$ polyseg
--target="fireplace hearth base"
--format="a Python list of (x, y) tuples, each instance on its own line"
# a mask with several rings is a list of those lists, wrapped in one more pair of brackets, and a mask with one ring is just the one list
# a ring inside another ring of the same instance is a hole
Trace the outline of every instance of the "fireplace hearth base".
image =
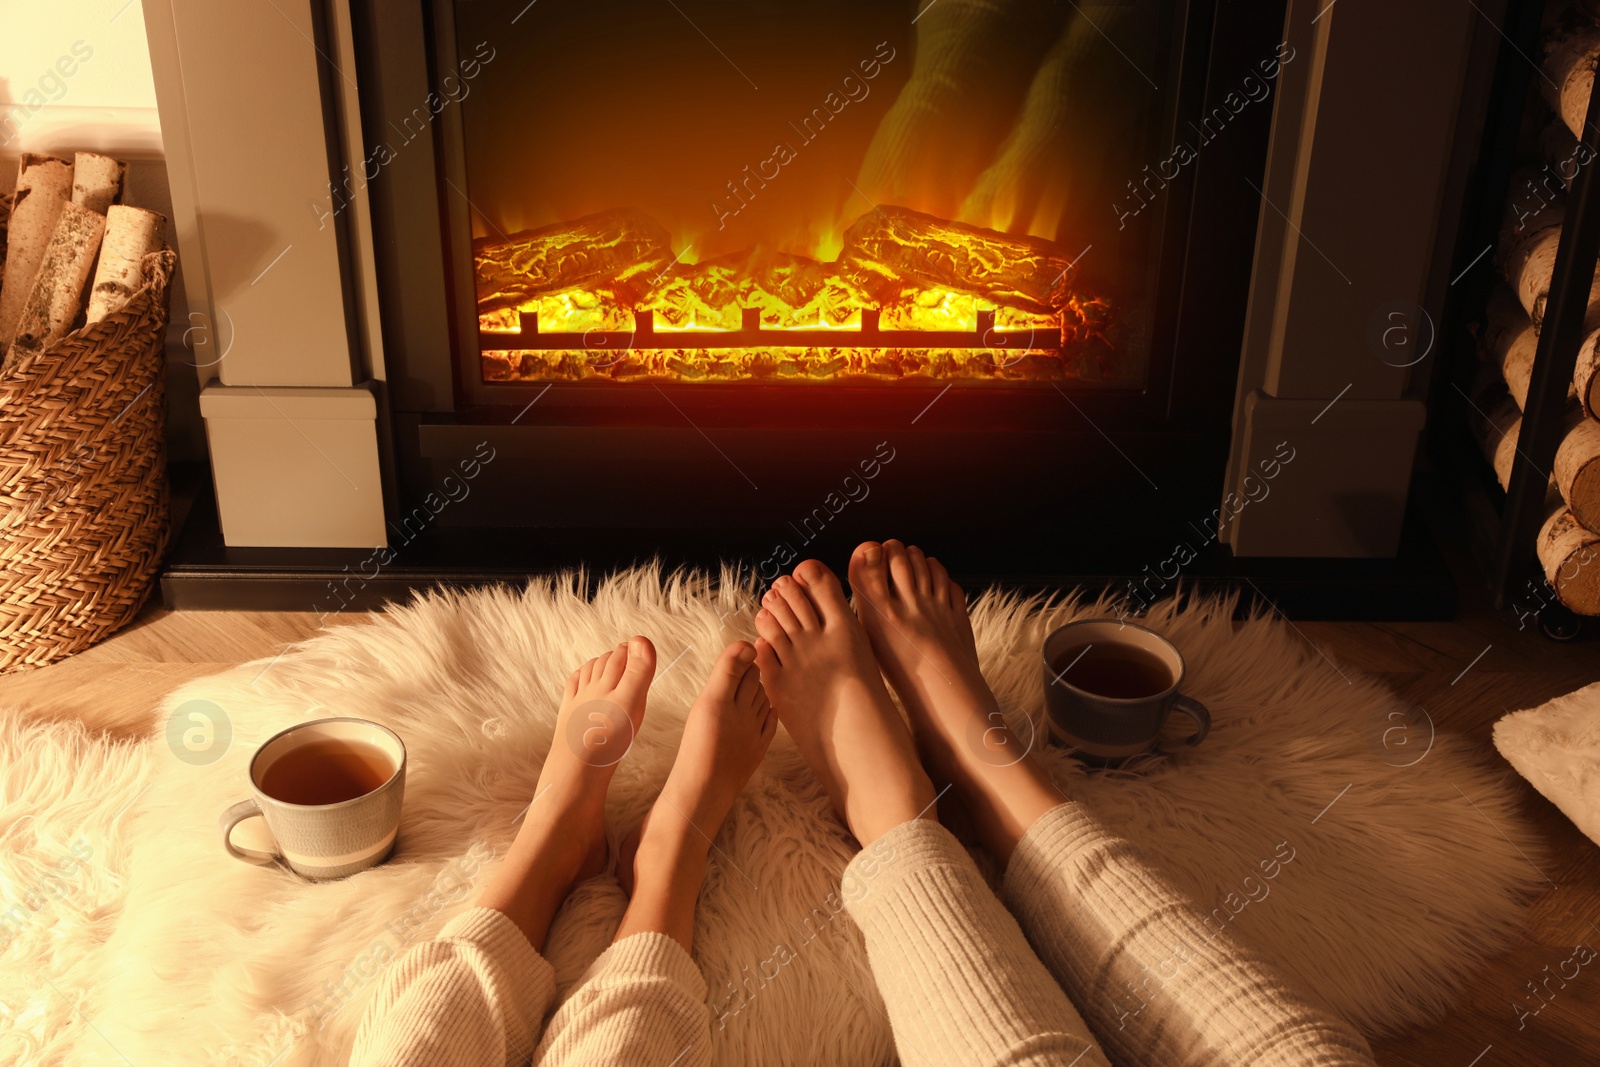
[[(202, 472), (189, 472), (189, 483), (200, 489), (161, 572), (162, 604), (169, 610), (305, 611), (328, 615), (381, 609), (432, 587), (521, 586), (529, 577), (584, 566), (592, 584), (607, 573), (658, 558), (666, 567), (692, 566), (716, 572), (725, 562), (739, 566), (758, 584), (812, 555), (842, 573), (852, 547), (862, 539), (897, 535), (930, 545), (969, 591), (995, 586), (1028, 594), (1082, 588), (1092, 593), (1105, 590), (1131, 606), (1141, 597), (1167, 595), (1177, 586), (1201, 594), (1240, 593), (1241, 614), (1255, 600), (1265, 600), (1292, 620), (1445, 620), (1456, 615), (1456, 587), (1419, 505), (1408, 512), (1399, 553), (1392, 559), (1234, 558), (1226, 547), (1208, 544), (1164, 587), (1158, 574), (1173, 548), (1129, 538), (1112, 548), (1092, 530), (1080, 532), (1081, 548), (1060, 533), (1009, 536), (1005, 553), (996, 553), (992, 536), (880, 529), (881, 521), (844, 515), (809, 542), (795, 546), (798, 558), (779, 568), (776, 534), (721, 535), (714, 546), (698, 531), (631, 529), (508, 530), (434, 525), (421, 531), (384, 561), (374, 550), (241, 548), (224, 545), (214, 502)], [(1076, 569), (1071, 560), (1093, 561)]]

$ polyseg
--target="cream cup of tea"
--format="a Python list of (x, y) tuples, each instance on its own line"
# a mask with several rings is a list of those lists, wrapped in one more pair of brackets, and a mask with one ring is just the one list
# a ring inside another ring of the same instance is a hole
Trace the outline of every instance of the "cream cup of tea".
[[(218, 819), (222, 845), (234, 858), (257, 864), (283, 863), (303, 877), (319, 880), (340, 878), (382, 862), (393, 851), (399, 827), (406, 766), (406, 749), (398, 734), (379, 724), (353, 717), (333, 717), (302, 722), (273, 735), (256, 750), (248, 767), (252, 797), (230, 806)], [(232, 840), (232, 829), (245, 818), (262, 816), (276, 851), (241, 847)]]
[[(1186, 673), (1183, 657), (1171, 642), (1144, 626), (1111, 619), (1090, 619), (1066, 624), (1049, 633), (1043, 645), (1044, 692), (1050, 730), (1055, 740), (1072, 749), (1087, 762), (1107, 766), (1150, 751), (1172, 752), (1200, 744), (1210, 730), (1210, 714), (1203, 704), (1179, 693)], [(1161, 741), (1162, 730), (1173, 710), (1194, 718), (1196, 730), (1184, 740)]]

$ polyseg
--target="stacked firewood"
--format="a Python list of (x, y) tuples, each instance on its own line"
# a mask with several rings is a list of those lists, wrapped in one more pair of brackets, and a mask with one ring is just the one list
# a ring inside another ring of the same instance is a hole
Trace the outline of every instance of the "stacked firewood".
[[(1525, 142), (1536, 160), (1514, 174), (1495, 258), (1505, 282), (1489, 300), (1482, 337), (1485, 369), (1473, 399), (1480, 416), (1480, 442), (1502, 487), (1508, 487), (1518, 442), (1566, 208), (1567, 188), (1580, 169), (1600, 162), (1577, 138), (1586, 113), (1600, 51), (1599, 5), (1584, 0), (1550, 20), (1542, 54), (1543, 88), (1551, 113), (1532, 120)], [(1546, 517), (1536, 540), (1537, 555), (1547, 580), (1564, 606), (1581, 615), (1600, 615), (1600, 272), (1595, 271), (1583, 324), (1586, 332), (1569, 386), (1563, 435), (1551, 470), (1545, 503)]]
[(4, 245), (4, 265), (0, 288), (0, 378), (11, 374), (76, 327), (99, 321), (122, 306), (142, 283), (141, 265), (144, 256), (162, 248), (165, 218), (156, 212), (121, 204), (126, 163), (96, 153), (78, 152), (72, 160), (37, 154), (22, 155), (8, 223), (0, 238)]

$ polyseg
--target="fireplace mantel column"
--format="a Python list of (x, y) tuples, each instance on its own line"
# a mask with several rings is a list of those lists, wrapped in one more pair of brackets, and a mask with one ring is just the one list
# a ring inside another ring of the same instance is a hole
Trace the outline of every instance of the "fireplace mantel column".
[(192, 333), (202, 387), (201, 399), (225, 541), (233, 546), (376, 547), (386, 541), (375, 382), (382, 370), (361, 319), (360, 294), (347, 285), (348, 265), (362, 250), (346, 229), (359, 223), (352, 213), (331, 211), (330, 176), (338, 170), (339, 100), (355, 68), (324, 27), (314, 0), (243, 4), (198, 0), (143, 0), (186, 292), (197, 328)]
[(1437, 317), (1421, 310), (1437, 306), (1442, 287), (1434, 276), (1441, 206), (1451, 204), (1451, 156), (1479, 10), (1456, 0), (1412, 0), (1394, 5), (1290, 0), (1285, 33), (1294, 57), (1283, 65), (1268, 156), (1224, 505), (1226, 539), (1241, 556), (1388, 557), (1396, 553), (1425, 408), (1422, 400)]

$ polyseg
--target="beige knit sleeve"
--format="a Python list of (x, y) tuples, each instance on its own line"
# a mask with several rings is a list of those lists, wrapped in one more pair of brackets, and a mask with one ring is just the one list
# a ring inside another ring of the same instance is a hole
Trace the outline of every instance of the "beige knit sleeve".
[(353, 1067), (517, 1067), (530, 1061), (540, 1024), (555, 995), (554, 970), (534, 949), (514, 922), (499, 910), (475, 906), (448, 921), (435, 939), (415, 945), (387, 966), (360, 1025), (349, 1065)]
[(945, 828), (932, 821), (913, 820), (889, 831), (854, 858), (844, 873), (841, 893), (852, 918), (864, 932), (872, 972), (891, 1023), (901, 1064), (915, 1067), (1106, 1067), (1106, 1060), (1081, 1017), (1032, 951), (1019, 926), (986, 884), (967, 852)]
[(613, 1064), (635, 1067), (706, 1067), (711, 1063), (710, 1020), (705, 981), (690, 955), (671, 936), (653, 931), (628, 936), (610, 946), (583, 976), (575, 992), (562, 1004), (549, 1023), (535, 1058), (539, 1067), (574, 1067)]
[(1369, 1045), (1352, 1026), (1222, 929), (1210, 929), (1193, 906), (1128, 841), (1106, 830), (1083, 805), (1070, 801), (1047, 812), (1024, 835), (1008, 863), (1004, 885), (1006, 900), (1047, 966), (1089, 1018), (1106, 1049), (1119, 1061), (1158, 1063), (1170, 1067), (1220, 1063), (1275, 1067), (1372, 1067)]

